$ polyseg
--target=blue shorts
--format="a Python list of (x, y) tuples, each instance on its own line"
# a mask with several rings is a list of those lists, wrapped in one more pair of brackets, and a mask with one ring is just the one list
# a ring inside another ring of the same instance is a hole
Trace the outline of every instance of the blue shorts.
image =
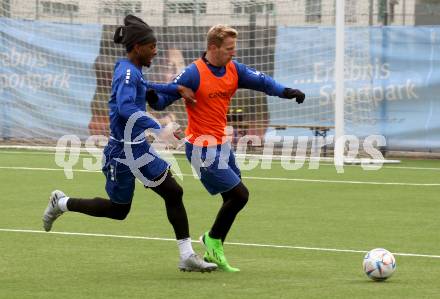
[[(135, 188), (135, 176), (127, 165), (117, 161), (116, 158), (125, 159), (124, 144), (118, 141), (110, 140), (103, 152), (105, 160), (104, 161), (102, 170), (106, 178), (106, 184), (105, 189), (111, 201), (120, 204), (129, 204), (132, 200)], [(131, 147), (134, 159), (137, 159), (146, 153), (150, 154), (152, 159), (149, 163), (139, 168), (141, 174), (148, 180), (153, 181), (158, 178), (169, 168), (169, 164), (160, 158), (146, 141), (142, 143), (130, 145)]]
[(235, 160), (235, 156), (232, 150), (230, 143), (208, 147), (200, 147), (187, 142), (186, 145), (186, 156), (199, 176), (202, 183), (209, 193), (212, 195), (225, 192), (230, 190), (239, 184), (241, 180), (241, 174)]

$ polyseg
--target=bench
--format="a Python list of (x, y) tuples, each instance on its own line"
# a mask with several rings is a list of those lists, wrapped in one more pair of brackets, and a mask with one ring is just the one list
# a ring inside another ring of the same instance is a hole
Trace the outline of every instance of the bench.
[[(278, 130), (285, 130), (289, 128), (305, 128), (310, 129), (315, 137), (319, 137), (326, 138), (329, 131), (335, 128), (334, 126), (312, 125), (283, 125), (263, 124), (260, 122), (238, 121), (232, 121), (227, 124), (232, 126), (238, 130), (246, 130), (253, 127), (264, 126)], [(323, 155), (326, 156), (327, 151), (327, 147), (326, 143), (323, 147)]]

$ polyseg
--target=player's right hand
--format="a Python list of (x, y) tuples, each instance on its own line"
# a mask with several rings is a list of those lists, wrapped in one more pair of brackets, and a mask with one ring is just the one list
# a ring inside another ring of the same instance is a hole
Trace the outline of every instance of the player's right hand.
[(192, 89), (186, 87), (181, 85), (178, 85), (178, 91), (180, 95), (181, 95), (185, 102), (185, 105), (188, 105), (194, 108), (197, 102), (195, 98), (195, 95)]

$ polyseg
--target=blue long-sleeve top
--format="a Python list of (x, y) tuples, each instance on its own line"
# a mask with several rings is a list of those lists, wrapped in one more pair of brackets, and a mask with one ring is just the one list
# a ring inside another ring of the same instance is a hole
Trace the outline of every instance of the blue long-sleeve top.
[[(250, 89), (266, 93), (267, 95), (276, 96), (283, 98), (283, 93), (285, 86), (275, 81), (273, 78), (246, 65), (234, 60), (233, 62), (236, 68), (238, 76), (238, 88)], [(173, 83), (187, 87), (191, 89), (195, 92), (198, 90), (200, 83), (200, 75), (196, 65), (193, 63), (188, 66), (174, 79)], [(158, 87), (152, 87), (158, 91), (165, 92), (170, 96), (161, 99), (151, 106), (154, 110), (162, 110), (173, 103), (175, 101), (180, 98), (179, 94), (163, 86)], [(226, 67), (217, 67), (210, 64), (204, 59), (205, 62), (213, 74), (218, 77), (222, 77), (226, 72)]]
[[(134, 113), (146, 111), (146, 92), (150, 85), (144, 78), (141, 67), (135, 66), (127, 57), (116, 61), (112, 83), (112, 89), (109, 101), (110, 131), (113, 138), (117, 140), (124, 140), (124, 130), (128, 120)], [(147, 129), (151, 128), (160, 129), (160, 125), (156, 121), (144, 114), (136, 120), (131, 135), (131, 140), (124, 141), (132, 141)], [(173, 84), (169, 84), (162, 88), (170, 93), (173, 93), (173, 97), (164, 93), (158, 92), (159, 102), (170, 102), (181, 96), (177, 92), (177, 85)]]

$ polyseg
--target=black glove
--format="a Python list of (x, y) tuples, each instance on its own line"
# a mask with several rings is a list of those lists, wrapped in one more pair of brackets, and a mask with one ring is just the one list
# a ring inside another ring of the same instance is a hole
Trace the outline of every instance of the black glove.
[(156, 104), (158, 102), (159, 98), (155, 90), (153, 89), (148, 89), (146, 92), (146, 99), (150, 106)]
[(291, 99), (295, 98), (297, 103), (300, 104), (304, 102), (305, 98), (305, 94), (299, 90), (297, 89), (285, 88), (283, 92), (283, 97), (290, 99)]

